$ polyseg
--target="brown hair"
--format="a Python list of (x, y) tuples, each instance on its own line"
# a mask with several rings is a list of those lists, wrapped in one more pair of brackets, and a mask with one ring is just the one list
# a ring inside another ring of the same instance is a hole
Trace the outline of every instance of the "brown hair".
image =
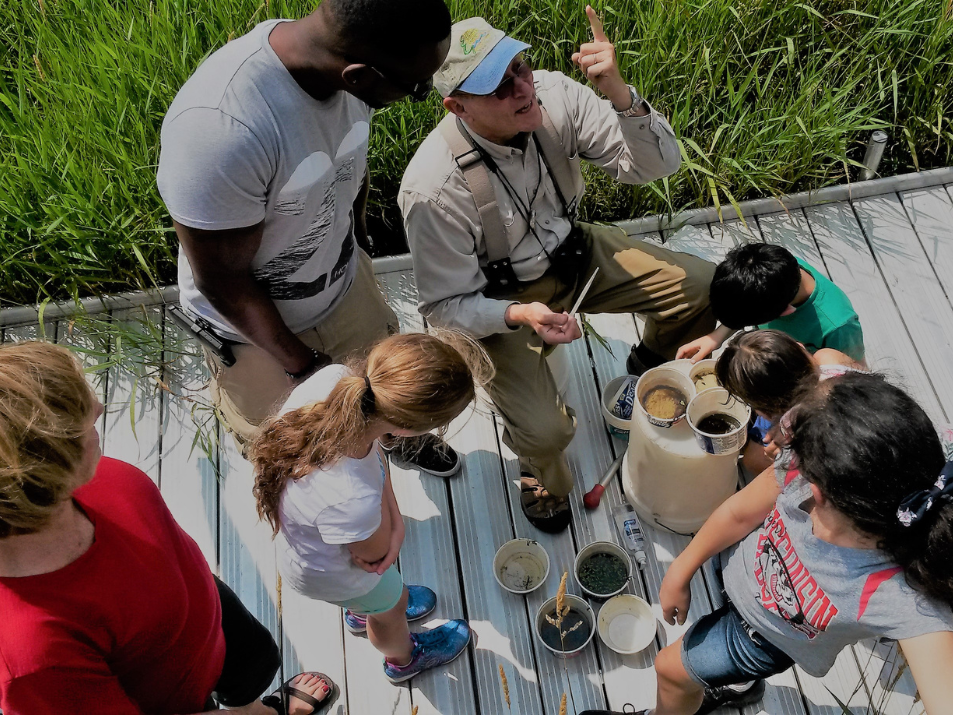
[(795, 403), (798, 390), (818, 381), (820, 373), (814, 361), (802, 346), (785, 333), (775, 330), (757, 330), (742, 334), (727, 346), (716, 364), (716, 373), (719, 383), (727, 390), (747, 403), (754, 409), (773, 419), (783, 414)]
[(457, 333), (447, 331), (440, 338), (425, 334), (394, 335), (376, 344), (365, 359), (356, 359), (349, 363), (349, 373), (340, 379), (324, 401), (306, 405), (265, 422), (251, 445), (250, 459), (255, 469), (254, 493), (260, 518), (267, 519), (276, 535), (279, 529), (278, 505), (287, 481), (300, 479), (315, 470), (334, 463), (359, 444), (372, 421), (383, 420), (401, 429), (424, 432), (444, 427), (474, 399), (476, 386), (485, 384), (491, 372), (488, 358), (478, 343)]
[(74, 475), (84, 456), (83, 438), (88, 428), (88, 420), (95, 407), (95, 398), (76, 359), (66, 348), (42, 342), (24, 342), (0, 347), (0, 538), (39, 531), (45, 526), (55, 505), (70, 495), (76, 486)]

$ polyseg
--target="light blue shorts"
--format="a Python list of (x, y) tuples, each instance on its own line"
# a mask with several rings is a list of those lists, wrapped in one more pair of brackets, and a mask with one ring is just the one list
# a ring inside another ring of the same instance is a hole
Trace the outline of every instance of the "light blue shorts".
[(396, 566), (393, 565), (384, 572), (375, 588), (368, 593), (358, 597), (333, 603), (356, 614), (363, 615), (373, 615), (387, 612), (396, 606), (402, 596), (404, 585), (402, 577)]

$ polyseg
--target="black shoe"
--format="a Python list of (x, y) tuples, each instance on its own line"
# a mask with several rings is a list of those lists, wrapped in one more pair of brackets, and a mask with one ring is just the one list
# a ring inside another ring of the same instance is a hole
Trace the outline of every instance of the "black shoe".
[(617, 711), (599, 710), (586, 710), (578, 714), (580, 715), (644, 715), (649, 711), (646, 709), (636, 711), (631, 704), (626, 704), (622, 712)]
[(628, 374), (635, 376), (640, 376), (649, 369), (662, 365), (666, 361), (664, 357), (646, 348), (642, 343), (632, 346), (631, 350), (626, 362), (626, 367)]
[(747, 684), (731, 685), (705, 689), (703, 702), (694, 715), (705, 715), (725, 705), (736, 707), (757, 703), (763, 698), (765, 691), (765, 682), (762, 678)]
[(457, 473), (461, 467), (461, 462), (457, 452), (435, 435), (427, 434), (419, 437), (396, 439), (392, 444), (384, 446), (385, 451), (389, 454), (391, 461), (398, 466), (405, 468), (415, 468), (438, 477), (449, 477)]

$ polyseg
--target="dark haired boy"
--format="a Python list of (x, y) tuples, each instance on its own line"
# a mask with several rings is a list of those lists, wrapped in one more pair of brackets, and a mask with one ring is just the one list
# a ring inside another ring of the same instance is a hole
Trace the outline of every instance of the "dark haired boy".
[(710, 288), (710, 303), (715, 316), (721, 325), (708, 335), (686, 344), (678, 350), (677, 357), (697, 361), (711, 354), (735, 331), (749, 326), (782, 331), (799, 341), (812, 353), (822, 348), (832, 348), (846, 354), (863, 365), (865, 356), (862, 328), (858, 317), (847, 295), (820, 272), (782, 247), (758, 243), (751, 243), (734, 248), (716, 269)]

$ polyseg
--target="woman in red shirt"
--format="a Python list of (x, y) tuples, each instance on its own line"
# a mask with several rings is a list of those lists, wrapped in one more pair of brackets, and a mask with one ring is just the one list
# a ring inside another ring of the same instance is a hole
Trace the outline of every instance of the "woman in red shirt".
[(270, 633), (248, 612), (227, 586), (213, 577), (197, 544), (178, 526), (154, 484), (142, 471), (122, 462), (102, 457), (96, 423), (103, 410), (69, 350), (45, 343), (21, 343), (0, 348), (0, 614), (0, 709), (7, 715), (78, 712), (102, 715), (183, 715), (214, 710), (216, 702), (244, 715), (307, 715), (326, 711), (337, 695), (337, 687), (322, 674), (304, 673), (290, 680), (277, 693), (259, 700), (280, 666), (280, 653)]

